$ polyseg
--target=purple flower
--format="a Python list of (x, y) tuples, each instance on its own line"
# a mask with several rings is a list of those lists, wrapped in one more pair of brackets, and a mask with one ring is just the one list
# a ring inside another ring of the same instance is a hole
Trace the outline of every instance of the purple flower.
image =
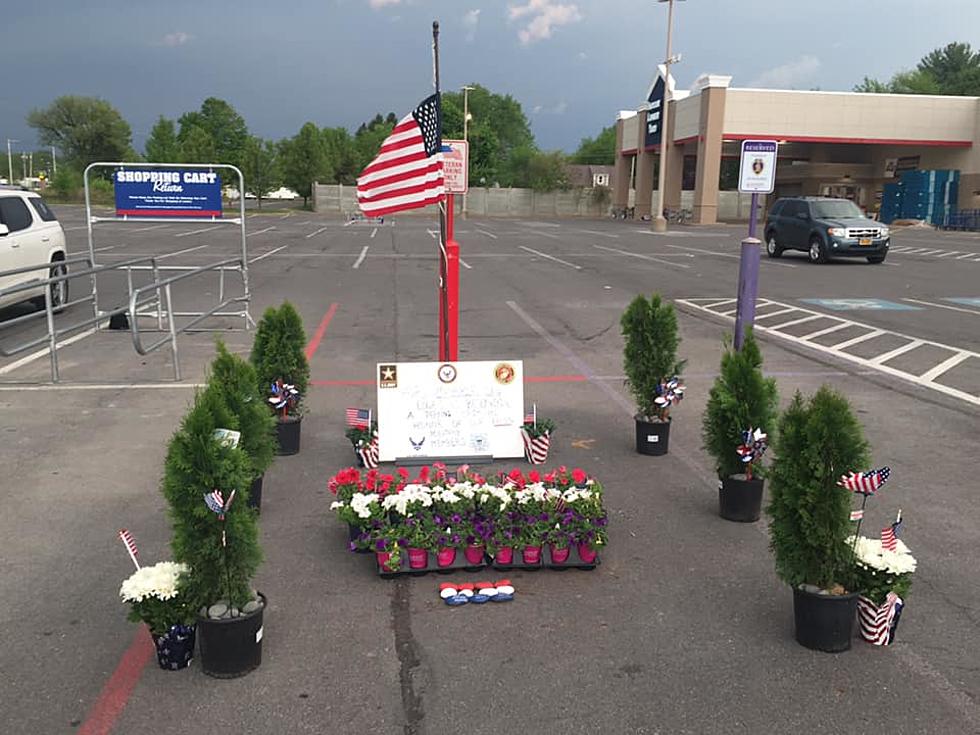
[(383, 539), (379, 539), (375, 545), (376, 551), (381, 552), (385, 551), (387, 546), (387, 542)]
[(433, 516), (433, 522), (438, 526), (439, 526), (443, 525), (444, 521), (443, 517), (437, 514)]
[(472, 535), (468, 535), (466, 538), (466, 542), (468, 545), (472, 545), (476, 543), (476, 537)]
[(447, 545), (448, 541), (447, 537), (443, 536), (440, 536), (437, 541), (438, 546), (444, 547)]
[(452, 522), (455, 523), (460, 523), (462, 519), (462, 518), (459, 513), (454, 513), (451, 517)]
[(513, 534), (512, 530), (508, 529), (504, 531), (504, 537), (509, 540), (513, 538)]
[(406, 525), (410, 527), (414, 527), (415, 525), (415, 519), (413, 518), (407, 518), (406, 521)]
[(457, 545), (461, 542), (461, 537), (457, 534), (453, 534), (452, 539), (452, 541), (453, 545)]
[(352, 541), (348, 543), (349, 551), (351, 551), (352, 552), (356, 550), (356, 544)]
[(538, 516), (538, 520), (545, 522), (549, 521), (550, 517), (551, 516), (547, 513), (543, 513)]
[(600, 518), (596, 518), (594, 522), (597, 527), (602, 527), (607, 526), (608, 520), (605, 516)]

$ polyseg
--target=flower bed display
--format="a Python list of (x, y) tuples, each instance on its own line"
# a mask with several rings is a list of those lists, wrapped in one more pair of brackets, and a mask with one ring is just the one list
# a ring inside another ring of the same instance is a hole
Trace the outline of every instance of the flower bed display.
[(349, 551), (373, 551), (381, 575), (460, 569), (476, 570), (491, 564), (498, 568), (595, 568), (599, 550), (607, 541), (607, 514), (602, 504), (602, 485), (581, 470), (561, 467), (549, 473), (512, 471), (488, 479), (464, 466), (452, 474), (440, 463), (422, 468), (414, 479), (404, 467), (391, 476), (372, 469), (362, 474), (356, 467), (343, 470), (329, 480), (328, 489), (337, 497), (330, 506), (341, 522), (349, 525)]

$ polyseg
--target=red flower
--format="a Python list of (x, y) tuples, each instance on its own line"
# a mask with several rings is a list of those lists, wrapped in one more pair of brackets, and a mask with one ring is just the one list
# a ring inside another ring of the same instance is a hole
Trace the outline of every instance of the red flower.
[(553, 471), (548, 473), (544, 476), (544, 482), (550, 484), (554, 484), (556, 481), (556, 473), (557, 472)]
[(540, 473), (536, 470), (532, 470), (528, 472), (527, 478), (529, 482), (533, 483), (537, 483), (541, 481)]
[(396, 471), (399, 476), (403, 481), (407, 481), (409, 477), (409, 473), (407, 469), (403, 467), (399, 467)]
[(576, 485), (580, 485), (585, 483), (587, 479), (587, 475), (584, 471), (578, 468), (572, 469), (572, 480)]
[(378, 469), (372, 469), (367, 472), (365, 484), (367, 489), (373, 491), (375, 490), (378, 476)]
[(430, 468), (427, 466), (422, 466), (419, 471), (418, 480), (419, 484), (424, 484), (428, 483), (430, 476)]
[(522, 473), (520, 469), (515, 468), (507, 475), (508, 479), (516, 485), (522, 489), (525, 485), (525, 480)]

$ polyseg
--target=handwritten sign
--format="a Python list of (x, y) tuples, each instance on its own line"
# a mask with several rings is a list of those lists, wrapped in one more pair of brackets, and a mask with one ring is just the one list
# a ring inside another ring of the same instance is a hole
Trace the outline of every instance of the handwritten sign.
[(417, 458), (433, 459), (459, 457), (490, 456), (497, 458), (520, 458), (524, 452), (520, 429), (524, 415), (523, 368), (522, 360), (503, 360), (442, 363), (378, 363), (376, 377), (379, 432), (379, 455), (381, 461)]

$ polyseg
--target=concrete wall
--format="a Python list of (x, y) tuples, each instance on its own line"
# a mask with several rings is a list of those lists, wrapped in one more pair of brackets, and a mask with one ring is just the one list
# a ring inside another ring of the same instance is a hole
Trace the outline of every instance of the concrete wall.
[[(611, 198), (601, 206), (594, 201), (592, 189), (572, 189), (567, 191), (537, 192), (529, 189), (511, 188), (471, 188), (467, 197), (467, 212), (475, 216), (500, 217), (602, 217), (608, 214), (612, 205)], [(315, 184), (314, 189), (313, 204), (315, 211), (327, 213), (345, 214), (358, 212), (355, 186), (348, 186)], [(436, 207), (429, 207), (424, 209), (403, 213), (398, 216), (411, 215), (415, 213), (435, 216)], [(462, 197), (458, 194), (455, 198), (455, 208), (458, 213), (462, 208)]]
[(622, 146), (621, 150), (634, 150), (636, 149), (640, 126), (640, 115), (637, 115), (623, 120), (623, 131)]
[(700, 125), (701, 103), (700, 95), (692, 95), (673, 104), (673, 109), (671, 116), (674, 126), (673, 140), (683, 140), (691, 138), (696, 138), (699, 134)]
[(724, 131), (726, 136), (742, 135), (774, 137), (801, 137), (858, 140), (973, 142), (980, 101), (977, 97), (961, 97), (823, 92), (808, 92), (793, 90), (763, 90), (734, 88), (727, 91)]

